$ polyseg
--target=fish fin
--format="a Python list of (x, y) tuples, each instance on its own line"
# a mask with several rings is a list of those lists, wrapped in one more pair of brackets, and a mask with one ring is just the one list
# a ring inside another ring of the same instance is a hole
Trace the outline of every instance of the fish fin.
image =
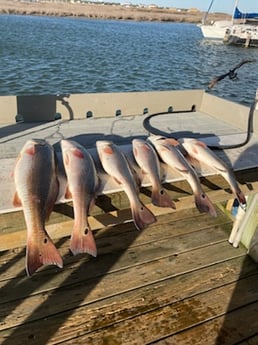
[(121, 185), (123, 183), (115, 177), (113, 177), (113, 178), (117, 184)]
[(72, 194), (69, 188), (69, 186), (67, 186), (65, 192), (65, 198), (68, 199), (72, 199)]
[(143, 230), (146, 226), (156, 222), (156, 218), (154, 214), (144, 205), (143, 206), (142, 202), (140, 206), (136, 205), (131, 207), (133, 219), (135, 225), (138, 230)]
[[(202, 141), (197, 141), (196, 139), (195, 144), (196, 145), (208, 150), (207, 144), (206, 143)], [(197, 149), (196, 150), (197, 152)]]
[(198, 210), (202, 213), (209, 213), (211, 216), (216, 217), (217, 215), (216, 209), (208, 197), (205, 193), (203, 193), (195, 196), (195, 203)]
[(30, 240), (27, 241), (26, 258), (26, 271), (28, 276), (30, 276), (39, 268), (44, 265), (55, 265), (62, 269), (63, 265), (63, 261), (59, 253), (54, 244), (47, 234), (46, 234), (45, 238), (42, 239), (42, 243), (36, 244)]
[(167, 138), (164, 140), (170, 144), (170, 145), (174, 146), (178, 146), (180, 144), (179, 141), (174, 138)]
[(90, 213), (94, 207), (95, 205), (96, 200), (96, 196), (92, 198), (89, 206), (88, 213)]
[(15, 192), (13, 200), (13, 205), (16, 207), (21, 207), (22, 205), (22, 204), (17, 192)]
[(45, 221), (48, 221), (53, 210), (55, 205), (55, 203), (57, 199), (59, 191), (59, 183), (57, 179), (56, 178), (56, 183), (54, 187), (50, 197), (49, 198), (46, 206), (45, 215)]
[(152, 191), (152, 195), (151, 197), (153, 205), (160, 207), (169, 207), (175, 209), (176, 209), (175, 203), (172, 200), (165, 190), (161, 187), (162, 188), (153, 188)]
[(187, 161), (190, 165), (196, 169), (198, 169), (199, 171), (201, 164), (200, 166), (200, 161), (196, 158), (187, 153), (187, 155), (185, 157)]
[(88, 225), (86, 227), (83, 233), (74, 228), (71, 238), (70, 249), (74, 256), (80, 253), (87, 253), (95, 257), (97, 256), (97, 249), (95, 240), (92, 232)]

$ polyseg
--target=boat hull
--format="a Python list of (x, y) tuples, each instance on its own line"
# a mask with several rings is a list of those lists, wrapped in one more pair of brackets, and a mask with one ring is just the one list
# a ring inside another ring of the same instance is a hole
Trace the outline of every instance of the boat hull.
[(202, 32), (203, 37), (207, 39), (210, 39), (223, 40), (224, 37), (227, 29), (230, 27), (231, 23), (232, 22), (226, 21), (217, 21), (219, 22), (215, 22), (212, 24), (203, 24), (199, 25), (200, 28)]

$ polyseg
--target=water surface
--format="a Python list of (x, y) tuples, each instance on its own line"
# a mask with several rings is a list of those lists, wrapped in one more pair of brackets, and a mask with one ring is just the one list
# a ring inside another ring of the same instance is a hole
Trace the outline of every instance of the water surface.
[[(68, 18), (30, 16), (0, 15), (0, 36), (0, 95), (16, 95), (72, 93), (115, 92), (189, 89), (206, 88), (210, 80), (216, 75), (223, 74), (243, 59), (258, 58), (258, 50), (227, 46), (221, 43), (203, 40), (200, 29), (193, 24), (95, 20)], [(250, 104), (254, 97), (257, 86), (258, 69), (257, 63), (243, 66), (239, 71), (239, 78), (233, 81), (226, 79), (218, 84), (211, 92), (216, 95), (246, 104)]]

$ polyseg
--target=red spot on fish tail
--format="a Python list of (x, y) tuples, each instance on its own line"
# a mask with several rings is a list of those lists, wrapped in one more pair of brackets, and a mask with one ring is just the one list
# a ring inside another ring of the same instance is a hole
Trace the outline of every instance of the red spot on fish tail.
[(36, 146), (32, 145), (26, 149), (25, 152), (26, 153), (29, 155), (32, 155), (32, 157), (35, 153), (36, 152), (35, 147)]
[(75, 156), (81, 159), (84, 159), (84, 155), (82, 151), (79, 149), (77, 148), (73, 150), (73, 152), (74, 156)]
[(109, 146), (107, 146), (103, 149), (103, 153), (104, 152), (107, 154), (113, 154), (114, 153), (113, 149)]

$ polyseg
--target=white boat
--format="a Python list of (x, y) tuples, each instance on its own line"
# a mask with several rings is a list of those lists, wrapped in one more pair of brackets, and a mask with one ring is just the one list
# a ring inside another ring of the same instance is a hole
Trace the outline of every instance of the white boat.
[[(226, 34), (228, 37), (230, 33), (237, 32), (238, 34), (242, 33), (247, 32), (252, 36), (257, 32), (258, 26), (258, 13), (244, 13), (239, 10), (238, 5), (238, 0), (236, 0), (233, 11), (232, 15), (232, 19), (229, 21), (218, 21), (207, 23), (207, 17), (210, 10), (212, 6), (214, 0), (212, 0), (210, 4), (209, 8), (204, 17), (201, 24), (197, 26), (199, 26), (202, 32), (204, 38), (211, 39), (224, 40)], [(241, 34), (241, 38), (246, 37)], [(227, 42), (233, 41), (232, 42), (237, 40), (231, 40)]]

